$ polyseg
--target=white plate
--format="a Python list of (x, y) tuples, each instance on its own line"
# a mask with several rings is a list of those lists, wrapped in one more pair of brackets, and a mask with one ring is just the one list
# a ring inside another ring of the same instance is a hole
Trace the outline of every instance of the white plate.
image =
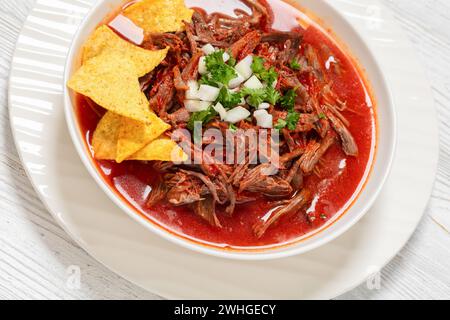
[[(355, 193), (339, 211), (325, 225), (302, 236), (277, 246), (259, 247), (257, 252), (248, 248), (243, 248), (237, 251), (225, 250), (219, 246), (204, 246), (186, 239), (161, 227), (156, 223), (146, 218), (122, 199), (117, 193), (105, 180), (86, 148), (85, 135), (80, 128), (74, 105), (76, 100), (72, 92), (66, 86), (64, 96), (65, 110), (69, 131), (75, 146), (86, 168), (96, 182), (110, 198), (114, 202), (127, 214), (152, 232), (174, 243), (198, 252), (222, 258), (242, 260), (267, 260), (288, 257), (305, 253), (325, 245), (350, 229), (368, 212), (380, 193), (389, 174), (394, 157), (397, 138), (396, 115), (395, 108), (390, 89), (376, 60), (364, 41), (345, 20), (323, 1), (311, 0), (301, 0), (302, 6), (333, 18), (332, 29), (337, 31), (359, 61), (366, 69), (367, 76), (377, 103), (377, 141), (376, 154), (369, 157), (376, 159), (366, 169), (365, 173)], [(83, 44), (113, 7), (122, 5), (124, 0), (101, 0), (90, 12), (75, 35), (68, 54), (63, 83), (67, 83), (79, 66), (76, 62)], [(231, 4), (228, 9), (241, 3), (237, 0), (226, 0)], [(208, 3), (214, 3), (219, 4), (221, 0), (208, 0)], [(274, 24), (278, 28), (281, 23), (276, 19)]]
[[(71, 236), (95, 258), (125, 278), (148, 290), (169, 298), (210, 298), (323, 299), (332, 298), (360, 284), (376, 270), (384, 266), (401, 249), (413, 232), (421, 218), (431, 192), (438, 155), (437, 127), (429, 86), (409, 44), (384, 8), (375, 0), (356, 1), (342, 0), (329, 1), (369, 42), (370, 48), (378, 58), (390, 85), (398, 109), (399, 129), (398, 151), (391, 176), (381, 196), (372, 210), (351, 230), (330, 244), (304, 255), (275, 261), (253, 262), (237, 262), (196, 254), (161, 239), (133, 221), (116, 207), (88, 175), (73, 147), (66, 128), (62, 99), (62, 82), (63, 68), (69, 45), (78, 24), (94, 1), (38, 0), (20, 36), (13, 62), (10, 84), (10, 120), (19, 153), (36, 190), (49, 210)], [(332, 17), (321, 17), (326, 21)]]

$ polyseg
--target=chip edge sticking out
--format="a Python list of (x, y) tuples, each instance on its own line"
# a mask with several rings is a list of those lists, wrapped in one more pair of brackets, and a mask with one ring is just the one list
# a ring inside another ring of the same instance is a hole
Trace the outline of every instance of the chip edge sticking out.
[(111, 160), (111, 158), (115, 158), (117, 151), (117, 143), (119, 135), (119, 131), (121, 126), (123, 117), (119, 115), (112, 112), (106, 112), (97, 125), (93, 135), (91, 144), (93, 151), (93, 155), (95, 159), (100, 160)]
[(144, 94), (142, 93), (134, 64), (119, 53), (111, 52), (106, 52), (87, 61), (84, 65), (79, 68), (68, 82), (67, 86), (74, 91), (87, 97), (103, 108), (118, 114), (138, 121), (147, 122), (151, 122), (152, 114), (150, 110), (149, 103)]
[[(92, 145), (94, 152), (94, 158), (98, 160), (116, 161), (117, 153), (117, 148), (120, 128), (122, 124), (123, 117), (112, 112), (107, 112), (100, 121), (94, 133), (92, 141)], [(137, 152), (126, 159), (125, 161), (129, 160), (150, 161), (163, 161), (182, 162), (187, 160), (187, 156), (182, 149), (172, 140), (163, 134), (142, 148)], [(156, 156), (152, 156), (155, 152), (152, 148), (158, 147), (162, 145), (165, 145), (172, 149), (170, 151), (162, 152), (156, 152)], [(173, 141), (169, 143), (167, 140)]]
[[(156, 161), (171, 162), (180, 163), (188, 160), (188, 157), (181, 147), (178, 144), (168, 137), (164, 136), (161, 136), (139, 151), (135, 154), (131, 156), (128, 160), (145, 161)], [(159, 149), (164, 146), (163, 150)]]
[[(183, 31), (185, 27), (184, 26), (183, 21), (190, 22), (192, 21), (193, 10), (186, 7), (184, 0), (174, 0), (170, 1), (166, 0), (142, 0), (128, 7), (124, 10), (123, 15), (130, 19), (147, 33), (159, 33)], [(147, 12), (147, 17), (142, 15)]]
[(142, 77), (152, 71), (166, 58), (169, 49), (168, 47), (160, 50), (148, 50), (135, 45), (125, 40), (118, 35), (107, 25), (102, 25), (95, 30), (84, 44), (82, 51), (82, 64), (107, 52), (112, 52), (121, 54), (135, 65), (137, 73), (137, 77)]
[(154, 114), (153, 113), (153, 118), (149, 124), (123, 117), (122, 120), (122, 124), (119, 133), (117, 145), (116, 162), (120, 163), (127, 159), (163, 134), (165, 132), (172, 127)]

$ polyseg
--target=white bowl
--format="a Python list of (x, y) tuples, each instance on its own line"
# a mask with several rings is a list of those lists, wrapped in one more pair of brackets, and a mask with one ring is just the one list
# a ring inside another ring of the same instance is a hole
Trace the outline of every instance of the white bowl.
[[(397, 132), (395, 111), (392, 97), (383, 74), (375, 58), (364, 40), (340, 14), (324, 1), (320, 0), (297, 0), (301, 7), (312, 13), (330, 27), (350, 52), (364, 68), (365, 75), (370, 85), (377, 104), (377, 131), (378, 135), (375, 159), (371, 170), (368, 170), (366, 180), (361, 182), (361, 192), (355, 195), (347, 209), (339, 213), (328, 223), (319, 229), (296, 240), (289, 244), (272, 248), (253, 250), (255, 249), (229, 250), (205, 245), (174, 234), (139, 214), (133, 207), (123, 201), (104, 179), (98, 170), (86, 147), (74, 109), (74, 94), (65, 86), (64, 95), (66, 119), (73, 142), (83, 162), (90, 174), (111, 200), (132, 218), (151, 231), (172, 242), (194, 251), (218, 257), (242, 260), (264, 260), (288, 257), (304, 253), (326, 244), (343, 234), (359, 221), (370, 209), (380, 192), (388, 176), (395, 154)], [(124, 0), (99, 0), (82, 23), (75, 36), (68, 55), (64, 77), (64, 84), (68, 81), (76, 69), (81, 47), (88, 37), (109, 13), (123, 4)]]

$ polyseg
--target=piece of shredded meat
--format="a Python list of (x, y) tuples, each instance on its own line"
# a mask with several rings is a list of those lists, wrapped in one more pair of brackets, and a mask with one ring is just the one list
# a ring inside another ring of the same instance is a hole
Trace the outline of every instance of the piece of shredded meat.
[(276, 223), (282, 218), (286, 216), (300, 211), (310, 202), (311, 198), (311, 192), (307, 189), (303, 189), (300, 193), (290, 200), (285, 204), (276, 209), (271, 214), (266, 220), (262, 219), (255, 224), (253, 228), (255, 233), (258, 238), (262, 237), (269, 227), (273, 226)]

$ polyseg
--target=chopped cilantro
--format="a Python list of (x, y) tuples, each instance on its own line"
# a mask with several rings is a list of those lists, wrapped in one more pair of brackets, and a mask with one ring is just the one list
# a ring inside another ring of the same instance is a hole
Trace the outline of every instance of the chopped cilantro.
[(278, 78), (278, 74), (273, 66), (270, 69), (260, 74), (261, 80), (265, 81), (268, 85), (268, 86), (272, 86), (277, 80)]
[(224, 50), (219, 50), (205, 57), (205, 62), (207, 69), (210, 73), (208, 77), (202, 81), (207, 81), (212, 82), (218, 84), (222, 84), (227, 85), (233, 79), (237, 77), (237, 74), (235, 70), (224, 62), (223, 58)]
[(253, 62), (251, 67), (254, 74), (261, 80), (265, 82), (270, 86), (271, 86), (275, 83), (278, 78), (278, 74), (273, 66), (271, 68), (267, 70), (264, 66), (264, 59), (260, 57), (256, 56), (253, 57)]
[(287, 128), (290, 130), (295, 130), (299, 121), (301, 115), (293, 110), (290, 110), (287, 115), (286, 120), (287, 124)]
[(260, 104), (264, 102), (266, 97), (266, 93), (265, 89), (254, 89), (244, 88), (241, 92), (243, 96), (248, 96), (247, 101), (248, 104), (253, 107), (258, 108)]
[(258, 108), (260, 104), (262, 104), (264, 101), (264, 90), (262, 89), (258, 89), (251, 93), (247, 99), (248, 104), (253, 107)]
[(252, 71), (257, 74), (259, 74), (267, 70), (265, 68), (264, 66), (264, 62), (265, 62), (263, 58), (256, 56), (253, 57), (253, 62), (251, 66)]
[(296, 90), (290, 89), (292, 90), (287, 91), (284, 96), (280, 99), (280, 104), (287, 109), (293, 108), (295, 106), (295, 102), (297, 95), (295, 91)]
[(233, 57), (231, 50), (228, 50), (228, 55), (229, 53), (230, 58), (227, 63), (229, 65), (233, 67), (235, 66), (237, 62), (236, 58)]
[(224, 52), (223, 50), (218, 50), (210, 54), (205, 57), (205, 63), (208, 70), (215, 67), (217, 65), (224, 64), (223, 56)]
[(276, 129), (280, 130), (285, 128), (287, 125), (287, 124), (286, 120), (282, 119), (278, 119), (276, 126), (275, 124), (275, 129)]
[(281, 95), (276, 89), (271, 86), (266, 87), (266, 91), (265, 100), (272, 105), (276, 105), (276, 104), (281, 97)]
[(298, 60), (294, 58), (290, 63), (290, 66), (292, 70), (297, 70), (297, 71), (301, 69), (301, 65), (299, 64)]
[(196, 121), (197, 122), (201, 122), (203, 126), (204, 125), (211, 121), (217, 114), (217, 112), (211, 107), (207, 108), (209, 109), (203, 111), (192, 113), (189, 121), (187, 127), (192, 131), (194, 130)]
[(217, 66), (213, 68), (215, 69), (209, 69), (211, 73), (211, 77), (210, 78), (212, 81), (226, 85), (233, 79), (237, 77), (237, 74), (232, 67), (226, 66), (228, 65), (222, 64), (224, 65), (215, 65)]
[(319, 119), (327, 119), (326, 115), (323, 113), (321, 113), (317, 116), (319, 116)]
[(209, 85), (215, 87), (219, 87), (218, 83), (212, 80), (209, 76), (210, 75), (205, 75), (201, 77), (199, 81), (199, 84)]
[(272, 105), (276, 105), (280, 98), (281, 98), (281, 94), (274, 88), (270, 86), (262, 89), (251, 89), (245, 88), (241, 91), (242, 97), (248, 96), (247, 101), (250, 106), (257, 108), (261, 103), (266, 102), (270, 103)]
[(221, 87), (223, 88), (221, 89), (218, 97), (217, 102), (219, 102), (227, 109), (233, 108), (241, 102), (242, 96), (240, 92), (233, 93), (225, 87)]
[(286, 128), (290, 130), (295, 130), (299, 121), (300, 117), (300, 114), (293, 110), (289, 110), (288, 115), (287, 113), (286, 119), (278, 119), (278, 121), (276, 125), (275, 126), (276, 129), (280, 130)]
[(234, 124), (230, 123), (229, 128), (230, 131), (235, 132), (238, 130), (237, 126)]

